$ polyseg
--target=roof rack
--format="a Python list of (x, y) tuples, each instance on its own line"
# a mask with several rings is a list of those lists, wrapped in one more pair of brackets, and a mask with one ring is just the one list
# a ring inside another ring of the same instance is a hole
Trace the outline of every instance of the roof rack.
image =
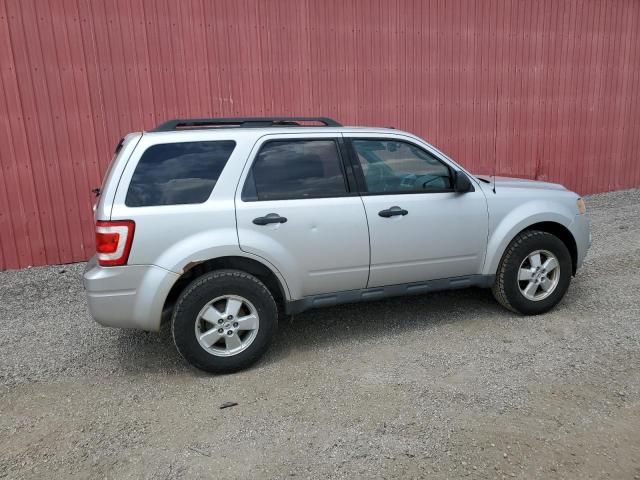
[(341, 124), (332, 119), (324, 117), (249, 117), (245, 118), (207, 118), (185, 119), (175, 119), (167, 121), (159, 125), (151, 131), (160, 132), (194, 129), (234, 127), (251, 128), (288, 126), (301, 127), (308, 126), (299, 122), (313, 122), (321, 124), (328, 127), (341, 127)]

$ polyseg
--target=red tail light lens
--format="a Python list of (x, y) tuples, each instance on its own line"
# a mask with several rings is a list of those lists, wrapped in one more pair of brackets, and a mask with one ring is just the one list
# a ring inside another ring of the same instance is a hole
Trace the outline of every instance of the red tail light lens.
[(98, 264), (102, 266), (112, 266), (125, 265), (128, 259), (134, 234), (135, 224), (132, 220), (125, 220), (121, 221), (98, 221), (96, 224), (96, 247)]

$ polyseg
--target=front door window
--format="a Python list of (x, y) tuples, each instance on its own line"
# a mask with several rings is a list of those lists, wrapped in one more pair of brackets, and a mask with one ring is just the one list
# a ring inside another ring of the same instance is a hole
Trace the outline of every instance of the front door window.
[(438, 192), (445, 192), (452, 191), (452, 178), (450, 168), (425, 151), (416, 146), (406, 142), (394, 140), (353, 139), (352, 143), (361, 166), (368, 193), (377, 194), (385, 193)]

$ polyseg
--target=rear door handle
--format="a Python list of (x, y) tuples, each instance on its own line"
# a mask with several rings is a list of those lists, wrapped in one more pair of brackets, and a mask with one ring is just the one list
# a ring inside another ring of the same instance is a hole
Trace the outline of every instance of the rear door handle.
[(273, 223), (283, 223), (287, 222), (287, 217), (282, 217), (276, 213), (270, 213), (262, 217), (258, 217), (253, 220), (253, 223), (257, 225), (265, 225)]
[(394, 216), (400, 215), (404, 216), (408, 214), (408, 211), (397, 206), (394, 206), (390, 208), (385, 210), (381, 210), (378, 214), (382, 217), (387, 218)]

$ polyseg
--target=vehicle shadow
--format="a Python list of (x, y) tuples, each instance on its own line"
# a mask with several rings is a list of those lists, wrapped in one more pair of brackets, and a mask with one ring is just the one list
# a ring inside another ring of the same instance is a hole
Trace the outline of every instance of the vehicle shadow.
[(289, 356), (292, 350), (321, 350), (330, 346), (347, 342), (356, 342), (374, 338), (388, 336), (392, 331), (394, 335), (408, 334), (413, 331), (431, 329), (438, 325), (467, 320), (475, 320), (482, 317), (508, 316), (513, 315), (496, 303), (488, 289), (472, 288), (468, 289), (438, 292), (415, 296), (396, 297), (383, 300), (343, 305), (312, 310), (290, 317), (286, 317), (281, 320), (276, 338), (268, 353), (260, 363), (265, 365), (280, 361)]
[(176, 350), (171, 334), (169, 323), (164, 323), (159, 332), (146, 332), (138, 330), (120, 330), (117, 339), (119, 370), (125, 373), (139, 374), (152, 373), (171, 374), (183, 372), (188, 372), (191, 368)]
[[(489, 289), (469, 289), (439, 292), (416, 296), (398, 297), (382, 300), (315, 309), (294, 316), (281, 318), (274, 342), (266, 355), (254, 368), (278, 362), (289, 356), (292, 350), (321, 350), (331, 345), (389, 335), (390, 330), (399, 335), (418, 330), (430, 329), (437, 325), (483, 317), (507, 316), (511, 315), (496, 303)], [(189, 366), (176, 350), (171, 335), (169, 323), (164, 323), (159, 333), (150, 333), (133, 330), (122, 330), (118, 337), (120, 367), (123, 371), (131, 373), (152, 373), (173, 374), (191, 372), (196, 375), (208, 375)]]

